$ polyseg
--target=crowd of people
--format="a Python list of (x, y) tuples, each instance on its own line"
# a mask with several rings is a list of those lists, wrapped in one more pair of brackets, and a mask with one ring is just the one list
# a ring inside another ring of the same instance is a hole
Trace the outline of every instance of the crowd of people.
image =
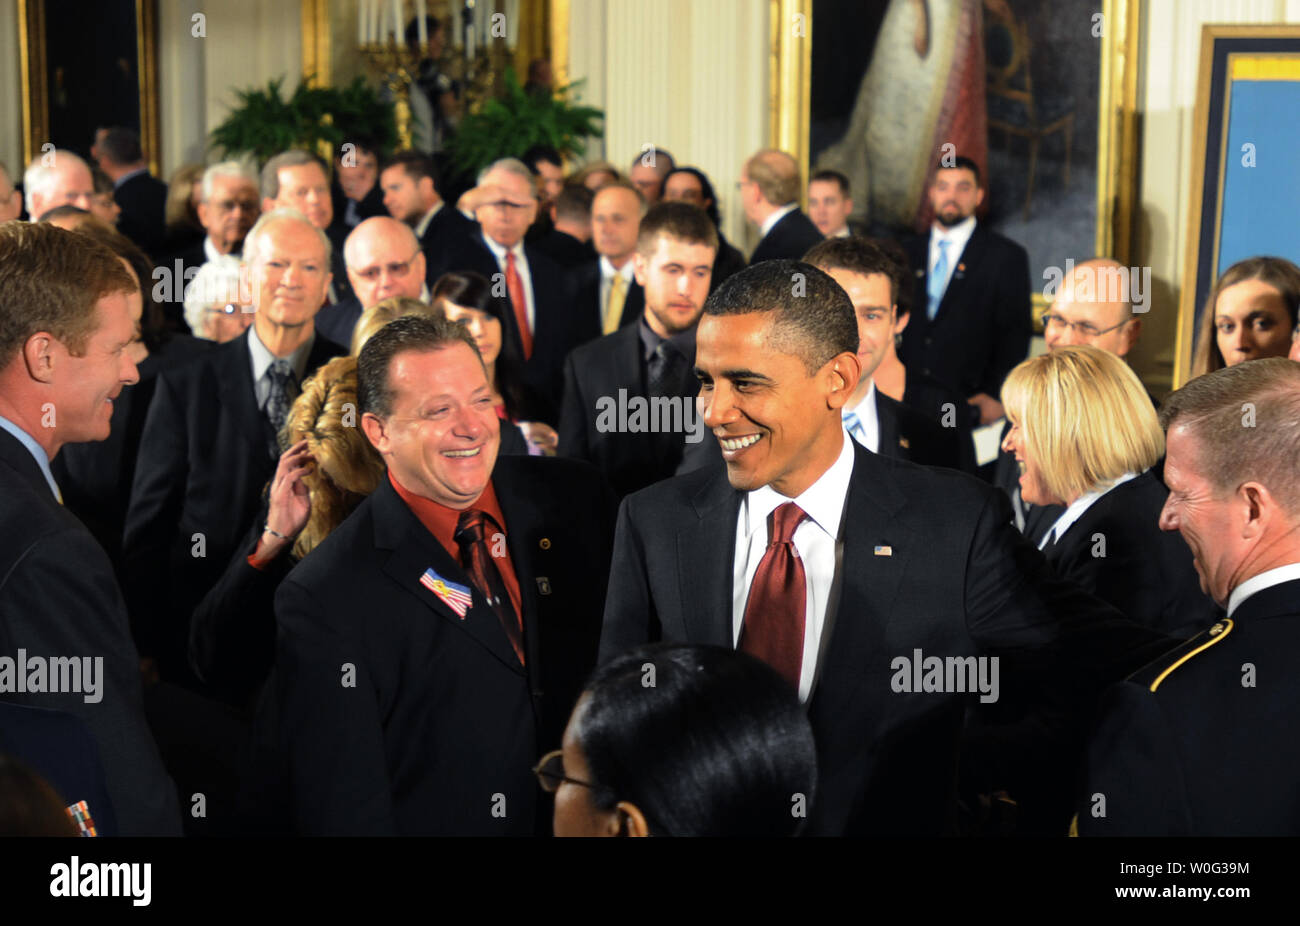
[[(744, 162), (738, 194), (759, 241), (748, 261), (721, 233), (718, 191), (705, 173), (655, 148), (623, 169), (604, 161), (576, 167), (545, 146), (495, 161), (452, 203), (429, 155), (350, 142), (330, 164), (309, 150), (181, 169), (167, 185), (150, 175), (134, 131), (98, 131), (89, 163), (66, 149), (42, 155), (18, 179), (0, 165), (0, 825), (8, 833), (578, 835), (1297, 834), (1300, 821), (1286, 719), (1295, 716), (1300, 567), (1300, 268), (1277, 256), (1240, 261), (1218, 279), (1203, 312), (1194, 379), (1159, 403), (1125, 361), (1142, 328), (1115, 260), (1074, 254), (1043, 320), (1046, 353), (1031, 357), (1031, 285), (1025, 249), (984, 224), (981, 167), (963, 156), (934, 162), (927, 194), (934, 218), (926, 233), (899, 241), (864, 236), (845, 175), (821, 169), (805, 181), (789, 153), (762, 149)], [(973, 433), (1000, 426), (999, 456), (979, 466)]]

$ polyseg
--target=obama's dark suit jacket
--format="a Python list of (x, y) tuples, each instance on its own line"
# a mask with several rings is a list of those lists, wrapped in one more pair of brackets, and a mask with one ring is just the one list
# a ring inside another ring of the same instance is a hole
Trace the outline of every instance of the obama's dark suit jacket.
[(530, 770), (542, 753), (558, 747), (567, 718), (595, 662), (611, 544), (613, 502), (601, 479), (587, 463), (549, 458), (501, 456), (491, 479), (503, 515), (507, 548), (521, 591), (526, 665), (521, 667), (496, 616), (477, 592), (463, 618), (419, 581), (427, 569), (466, 588), (473, 587), (463, 569), (411, 511), (386, 478), (349, 518), (288, 574), (276, 595), (277, 659), (272, 684), (280, 754), (288, 771), (287, 796), (297, 832), (308, 834), (423, 835), (532, 835), (550, 832), (549, 808)]
[[(958, 744), (965, 710), (974, 694), (893, 691), (903, 658), (1000, 655), (1000, 693), (1033, 687), (1071, 718), (1084, 714), (1100, 689), (1174, 644), (1168, 638), (1129, 622), (1107, 606), (1057, 578), (1044, 559), (1013, 529), (1006, 497), (970, 475), (884, 458), (855, 445), (855, 459), (842, 528), (843, 556), (838, 609), (829, 617), (808, 711), (818, 745), (819, 794), (809, 822), (815, 834), (942, 834), (955, 830)], [(626, 498), (620, 511), (601, 644), (601, 660), (648, 641), (667, 639), (733, 647), (732, 580), (736, 529), (741, 493), (731, 487), (723, 470), (710, 469), (665, 481)]]

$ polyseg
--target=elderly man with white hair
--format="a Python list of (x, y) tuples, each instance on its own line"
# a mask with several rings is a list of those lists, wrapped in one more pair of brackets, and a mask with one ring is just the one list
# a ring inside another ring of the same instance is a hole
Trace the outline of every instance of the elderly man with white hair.
[(524, 239), (538, 208), (535, 183), (527, 165), (515, 158), (497, 160), (479, 174), (478, 185), (461, 199), (460, 207), (473, 210), (479, 225), (447, 266), (480, 273), (506, 293), (510, 307), (506, 336), (514, 340), (520, 356), (526, 358), (525, 380), (544, 398), (558, 408), (564, 359), (574, 346), (600, 335), (599, 327), (585, 325), (572, 317), (574, 296), (572, 284), (564, 270), (551, 258)]
[(330, 282), (328, 239), (303, 214), (288, 208), (264, 213), (245, 239), (242, 285), (254, 308), (252, 325), (243, 334), (204, 353), (196, 362), (161, 373), (144, 429), (124, 534), (123, 566), (127, 597), (139, 624), (141, 650), (157, 659), (162, 678), (193, 685), (185, 654), (188, 622), (194, 606), (217, 580), (252, 524), (263, 488), (275, 471), (280, 449), (276, 438), (303, 381), (326, 361), (347, 351), (316, 334), (314, 322)]
[(254, 307), (241, 291), (242, 266), (239, 259), (230, 255), (222, 255), (202, 265), (186, 287), (184, 303), (184, 318), (194, 336), (201, 339), (224, 343), (240, 336), (252, 323)]
[(34, 159), (25, 171), (23, 179), (28, 214), (31, 221), (37, 221), (49, 210), (62, 205), (72, 205), (90, 212), (94, 193), (94, 183), (90, 169), (84, 160), (70, 151), (58, 150), (40, 155)]

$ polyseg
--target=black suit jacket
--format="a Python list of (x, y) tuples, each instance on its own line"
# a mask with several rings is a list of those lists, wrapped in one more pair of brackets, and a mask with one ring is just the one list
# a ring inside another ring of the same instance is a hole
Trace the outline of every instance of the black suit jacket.
[(1223, 614), (1220, 608), (1202, 591), (1190, 549), (1179, 533), (1162, 531), (1157, 524), (1169, 491), (1151, 470), (1112, 489), (1095, 502), (1058, 539), (1043, 550), (1046, 557), (1061, 576), (1116, 607), (1131, 620), (1183, 640), (1205, 630)]
[[(522, 593), (527, 667), (520, 665), (497, 618), (478, 593), (463, 619), (418, 581), (428, 568), (461, 586), (472, 587), (464, 571), (403, 502), (387, 479), (349, 518), (287, 576), (276, 597), (277, 661), (272, 685), (296, 831), (312, 834), (528, 835), (549, 831), (549, 810), (530, 770), (542, 753), (557, 747), (568, 715), (595, 661), (611, 539), (612, 501), (591, 467), (573, 461), (528, 457), (498, 457), (492, 482), (505, 519), (506, 544)], [(347, 667), (355, 668), (355, 688), (340, 684)]]
[[(1082, 713), (1107, 679), (1117, 679), (1172, 643), (1166, 638), (1129, 622), (1105, 605), (1057, 578), (1041, 556), (1013, 529), (1005, 497), (969, 475), (876, 456), (855, 444), (855, 461), (842, 529), (843, 557), (838, 609), (828, 617), (809, 713), (818, 747), (819, 793), (809, 829), (817, 834), (940, 834), (954, 829), (958, 742), (969, 694), (893, 691), (898, 657), (914, 658), (914, 650), (942, 658), (1016, 653), (1021, 668), (1001, 675), (1001, 690), (1032, 684), (1074, 716)], [(601, 645), (602, 661), (640, 643), (663, 639), (734, 647), (732, 581), (736, 529), (741, 493), (731, 487), (723, 470), (707, 470), (665, 481), (626, 498), (620, 510)]]
[(821, 233), (802, 210), (796, 209), (780, 219), (759, 242), (749, 260), (751, 266), (764, 260), (785, 259), (802, 260), (803, 256), (815, 245), (823, 240)]
[[(273, 475), (279, 453), (269, 422), (256, 404), (247, 331), (237, 339), (214, 347), (195, 361), (160, 374), (144, 427), (123, 537), (124, 584), (142, 651), (159, 658), (162, 675), (183, 680), (189, 677), (186, 653), (189, 617), (196, 604), (216, 582), (258, 510), (262, 487)], [(326, 361), (346, 352), (318, 335), (309, 354), (304, 380)]]
[(535, 246), (567, 271), (572, 271), (595, 260), (598, 256), (590, 241), (581, 241), (573, 236), (553, 228), (535, 238)]
[[(572, 272), (576, 291), (574, 306), (576, 322), (584, 344), (603, 335), (604, 307), (600, 299), (601, 274), (599, 260), (595, 260)], [(619, 324), (620, 328), (641, 318), (645, 309), (644, 288), (633, 278), (628, 288)]]
[[(184, 301), (185, 289), (208, 259), (204, 246), (205, 237), (181, 250), (173, 251), (155, 265), (155, 275), (161, 270), (166, 272), (166, 277), (159, 277), (170, 281), (170, 298), (160, 300), (169, 328), (187, 334), (196, 335), (189, 325), (184, 312)], [(160, 295), (167, 295), (165, 288)]]
[(444, 203), (431, 220), (419, 240), (420, 246), (426, 257), (426, 280), (431, 288), (439, 277), (447, 272), (459, 269), (455, 259), (469, 247), (469, 239), (478, 233), (478, 226), (450, 204)]
[(1023, 247), (978, 223), (957, 262), (933, 322), (927, 318), (927, 278), (929, 263), (929, 236), (913, 238), (905, 246), (915, 283), (910, 322), (904, 332), (900, 355), (909, 370), (933, 376), (961, 393), (964, 398), (981, 392), (997, 398), (1008, 371), (1027, 356), (1032, 330), (1030, 287), (1027, 253)]
[(350, 349), (355, 326), (363, 313), (362, 306), (355, 295), (349, 295), (346, 299), (334, 304), (323, 305), (315, 318), (315, 326), (318, 334), (335, 344)]
[(165, 216), (168, 185), (144, 171), (128, 179), (114, 190), (114, 200), (121, 210), (117, 225), (118, 230), (133, 241), (147, 254), (156, 259), (162, 256), (165, 233)]
[[(601, 432), (597, 425), (602, 413), (597, 404), (600, 399), (619, 400), (620, 390), (626, 390), (629, 397), (646, 397), (646, 368), (638, 323), (629, 325), (572, 351), (565, 365), (565, 389), (560, 421), (558, 453), (592, 462), (603, 472), (617, 495), (621, 497), (674, 474), (681, 463), (687, 438), (696, 436), (690, 432)], [(698, 393), (698, 385), (691, 376), (692, 388), (683, 390), (681, 397), (691, 399)], [(716, 440), (699, 421), (701, 440), (716, 445)], [(714, 450), (719, 465), (722, 457)]]
[(0, 652), (14, 659), (21, 647), (29, 657), (102, 658), (97, 703), (86, 702), (89, 692), (33, 693), (0, 693), (5, 701), (66, 711), (84, 721), (97, 741), (119, 830), (126, 835), (179, 835), (180, 820), (176, 794), (145, 719), (138, 653), (130, 635), (126, 610), (107, 556), (80, 521), (56, 500), (31, 453), (8, 432), (0, 431), (0, 584)]
[(1078, 808), (1078, 825), (1081, 835), (1260, 836), (1300, 836), (1300, 738), (1292, 734), (1300, 711), (1300, 684), (1296, 656), (1300, 649), (1300, 581), (1294, 580), (1265, 589), (1244, 600), (1232, 614), (1106, 692), (1089, 748)]
[(881, 455), (902, 459), (923, 465), (947, 467), (971, 473), (975, 472), (973, 446), (957, 427), (945, 428), (918, 411), (889, 397), (877, 389), (875, 393), (879, 431), (879, 451)]
[(713, 265), (710, 283), (710, 293), (717, 289), (723, 281), (741, 270), (745, 269), (747, 265), (742, 253), (727, 241), (718, 229), (719, 248)]

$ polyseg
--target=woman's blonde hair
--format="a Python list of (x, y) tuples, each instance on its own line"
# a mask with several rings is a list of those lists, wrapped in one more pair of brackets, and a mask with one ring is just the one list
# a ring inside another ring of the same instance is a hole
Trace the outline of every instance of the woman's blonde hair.
[(167, 197), (165, 207), (165, 227), (170, 230), (186, 227), (203, 230), (192, 202), (193, 191), (201, 183), (206, 167), (201, 164), (186, 164), (174, 171), (169, 180)]
[(1048, 491), (1067, 502), (1131, 472), (1140, 473), (1155, 464), (1164, 453), (1164, 437), (1154, 406), (1136, 374), (1120, 357), (1092, 346), (1077, 345), (1060, 348), (1022, 362), (1010, 372), (1002, 388), (1002, 401), (1009, 419), (1021, 429), (1029, 456), (1036, 462)]
[(427, 305), (419, 300), (406, 297), (391, 297), (377, 303), (362, 313), (354, 327), (350, 356), (357, 357), (366, 341), (384, 326), (400, 317), (408, 315), (421, 315), (445, 317), (445, 313), (442, 308)]
[(356, 359), (352, 357), (339, 357), (328, 362), (303, 384), (302, 392), (294, 402), (285, 423), (285, 435), (288, 447), (305, 439), (316, 466), (303, 479), (310, 493), (311, 511), (308, 522), (294, 544), (293, 555), (303, 558), (349, 515), (365, 497), (377, 487), (385, 472), (384, 460), (371, 445), (360, 427), (357, 397)]

